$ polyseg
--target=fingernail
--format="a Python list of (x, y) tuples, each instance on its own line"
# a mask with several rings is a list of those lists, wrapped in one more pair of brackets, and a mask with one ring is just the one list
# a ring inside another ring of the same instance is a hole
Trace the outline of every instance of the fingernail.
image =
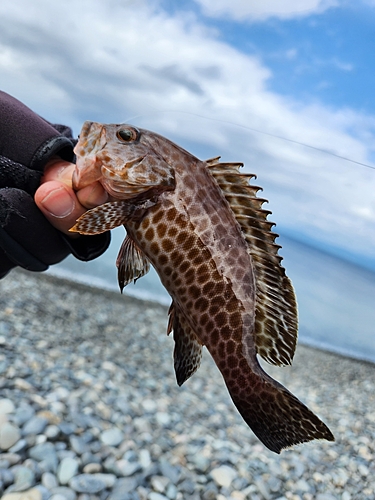
[(58, 218), (62, 218), (66, 217), (71, 214), (75, 207), (75, 203), (68, 192), (66, 191), (64, 187), (61, 187), (51, 191), (41, 202), (41, 203), (45, 210), (49, 212), (53, 216)]

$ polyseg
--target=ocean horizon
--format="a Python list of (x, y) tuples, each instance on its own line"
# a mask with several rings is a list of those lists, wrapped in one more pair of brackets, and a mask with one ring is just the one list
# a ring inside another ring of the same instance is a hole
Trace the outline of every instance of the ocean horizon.
[[(299, 343), (358, 359), (375, 363), (375, 272), (305, 243), (286, 236), (281, 236), (277, 242), (283, 246), (279, 253), (284, 257), (283, 264), (293, 283), (297, 296), (299, 315)], [(85, 263), (70, 256), (58, 265), (51, 267), (48, 273), (73, 281), (108, 290), (119, 291), (117, 280), (116, 257), (125, 233), (122, 227), (112, 231), (112, 242), (106, 253), (94, 261)], [(124, 293), (141, 299), (154, 301), (169, 306), (171, 299), (152, 268), (149, 273), (124, 289)]]

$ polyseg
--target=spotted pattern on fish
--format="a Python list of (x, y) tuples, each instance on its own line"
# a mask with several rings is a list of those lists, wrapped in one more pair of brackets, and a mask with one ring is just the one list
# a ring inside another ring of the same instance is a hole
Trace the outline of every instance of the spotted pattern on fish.
[(217, 158), (204, 163), (170, 141), (154, 133), (127, 125), (104, 125), (88, 122), (84, 126), (76, 149), (77, 166), (73, 181), (77, 189), (99, 179), (111, 197), (111, 201), (84, 214), (72, 230), (91, 235), (123, 223), (127, 232), (127, 239), (120, 252), (118, 262), (120, 283), (127, 283), (146, 273), (148, 260), (152, 264), (172, 298), (168, 333), (173, 332), (175, 342), (174, 361), (177, 381), (180, 386), (199, 367), (202, 345), (206, 346), (223, 376), (232, 399), (245, 421), (268, 448), (278, 453), (285, 447), (319, 438), (333, 440), (333, 436), (325, 424), (283, 386), (271, 378), (259, 365), (257, 353), (273, 364), (289, 364), (294, 354), (297, 336), (297, 310), (293, 288), (282, 267), (271, 223), (266, 220), (269, 213), (262, 208), (263, 200), (255, 196), (259, 188), (249, 185), (249, 176), (241, 176), (238, 171), (239, 164), (221, 164)]

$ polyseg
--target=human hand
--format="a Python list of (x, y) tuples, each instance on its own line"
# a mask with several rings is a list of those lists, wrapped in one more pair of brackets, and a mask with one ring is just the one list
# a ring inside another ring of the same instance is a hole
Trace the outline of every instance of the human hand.
[(74, 164), (58, 158), (53, 158), (47, 164), (40, 185), (35, 194), (35, 202), (46, 218), (55, 228), (72, 237), (78, 237), (77, 233), (70, 233), (69, 230), (75, 223), (78, 218), (89, 209), (105, 203), (108, 199), (108, 195), (99, 182), (95, 182), (87, 186), (76, 192), (72, 189), (72, 176), (75, 168)]

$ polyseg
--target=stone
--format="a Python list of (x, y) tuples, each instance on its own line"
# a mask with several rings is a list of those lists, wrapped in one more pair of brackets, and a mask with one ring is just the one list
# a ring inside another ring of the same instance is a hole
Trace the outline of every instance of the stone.
[(117, 428), (112, 428), (102, 432), (100, 436), (100, 440), (101, 440), (103, 444), (114, 447), (119, 446), (123, 440), (124, 437), (122, 432)]
[(156, 492), (151, 492), (148, 497), (149, 500), (169, 500), (168, 497), (165, 496)]
[(117, 480), (117, 479), (116, 475), (107, 473), (96, 473), (91, 476), (102, 481), (105, 483), (106, 488), (110, 489), (111, 488), (114, 486)]
[(21, 465), (16, 467), (14, 474), (15, 482), (11, 487), (13, 492), (20, 492), (28, 490), (35, 484), (35, 475), (33, 471), (27, 467)]
[(168, 478), (173, 484), (177, 484), (180, 478), (180, 472), (178, 468), (170, 464), (167, 460), (163, 459), (160, 462), (160, 471), (162, 475), (163, 476)]
[(36, 489), (40, 492), (42, 496), (42, 500), (50, 500), (51, 495), (50, 494), (49, 490), (42, 485), (41, 484), (37, 484), (35, 487), (35, 489)]
[(152, 477), (150, 482), (152, 487), (156, 492), (163, 493), (165, 492), (168, 484), (170, 482), (169, 479), (163, 476), (157, 476), (157, 475)]
[(42, 485), (49, 489), (49, 490), (58, 486), (58, 482), (56, 476), (50, 472), (45, 472), (42, 474), (41, 481)]
[(22, 458), (19, 454), (11, 452), (7, 452), (9, 453), (3, 453), (1, 454), (1, 458), (2, 460), (6, 460), (12, 466), (18, 464), (19, 464), (22, 459)]
[(99, 463), (87, 463), (83, 468), (83, 472), (88, 474), (99, 473), (102, 471), (102, 465)]
[(119, 471), (120, 475), (125, 477), (127, 476), (131, 476), (142, 469), (142, 467), (140, 463), (136, 462), (129, 462), (126, 460), (118, 460), (115, 465), (116, 465)]
[(138, 480), (134, 477), (127, 477), (125, 478), (121, 478), (117, 480), (112, 490), (112, 495), (116, 495), (119, 496), (121, 492), (122, 493), (127, 493), (135, 491), (138, 485)]
[(57, 439), (60, 433), (60, 430), (58, 426), (53, 424), (47, 426), (44, 432), (45, 435), (48, 439), (53, 441)]
[(9, 450), (9, 452), (14, 453), (20, 453), (24, 451), (28, 448), (28, 444), (26, 440), (22, 438), (21, 437)]
[(38, 461), (41, 468), (44, 471), (56, 472), (58, 465), (58, 459), (57, 455), (56, 450), (53, 444), (49, 442), (45, 442), (37, 445), (29, 449), (29, 456), (35, 460)]
[(228, 466), (224, 465), (214, 469), (211, 471), (211, 475), (214, 480), (219, 486), (228, 488), (237, 475), (237, 472), (232, 468)]
[(72, 478), (77, 474), (79, 467), (78, 461), (74, 458), (68, 456), (62, 459), (58, 467), (57, 474), (58, 481), (62, 485), (67, 485)]
[(76, 500), (77, 498), (77, 494), (70, 488), (63, 486), (59, 486), (59, 487), (51, 489), (50, 493), (52, 495), (49, 500), (51, 500), (56, 496), (57, 498), (57, 496), (64, 499), (65, 500)]
[(76, 428), (76, 425), (72, 423), (66, 422), (62, 422), (59, 424), (59, 428), (62, 434), (68, 437), (75, 433)]
[(2, 398), (4, 399), (0, 399), (0, 414), (9, 414), (14, 412), (15, 411), (15, 407), (13, 402), (10, 399), (6, 398)]
[(19, 492), (5, 493), (1, 498), (1, 500), (43, 500), (42, 498), (42, 494), (38, 489), (34, 488), (32, 488), (27, 491)]
[(145, 469), (151, 465), (151, 459), (150, 452), (146, 449), (141, 449), (139, 453), (139, 461), (143, 469), (144, 468)]
[(89, 474), (81, 474), (74, 477), (70, 480), (69, 486), (76, 492), (81, 493), (86, 493), (93, 494), (98, 493), (106, 489), (106, 485), (103, 480), (93, 476)]
[(0, 450), (8, 450), (17, 443), (21, 436), (20, 430), (16, 426), (8, 422), (6, 422), (1, 425), (0, 430)]
[(81, 455), (89, 450), (88, 446), (84, 441), (82, 438), (72, 435), (69, 440), (70, 440), (70, 444), (73, 450), (77, 455)]
[(25, 423), (22, 429), (22, 432), (24, 436), (26, 436), (30, 434), (39, 434), (43, 433), (43, 432), (46, 427), (48, 423), (48, 422), (47, 418), (35, 416)]
[(16, 425), (21, 426), (25, 424), (28, 421), (35, 415), (35, 411), (33, 407), (28, 404), (18, 407), (13, 418), (13, 421)]
[(15, 477), (13, 471), (9, 469), (5, 469), (5, 468), (1, 470), (0, 471), (0, 479), (4, 486), (8, 486), (14, 483)]

